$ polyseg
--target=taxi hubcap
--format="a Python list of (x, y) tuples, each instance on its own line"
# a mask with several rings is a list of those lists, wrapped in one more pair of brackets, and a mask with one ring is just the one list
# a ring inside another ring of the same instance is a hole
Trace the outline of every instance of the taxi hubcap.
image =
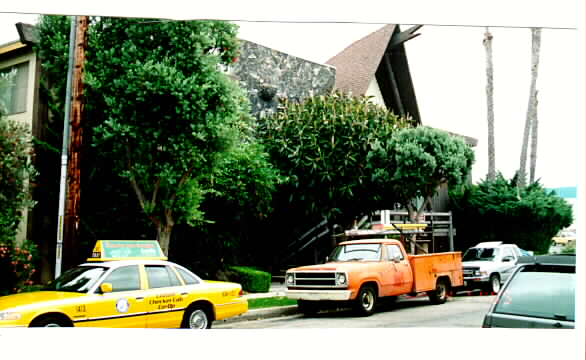
[(193, 311), (190, 316), (189, 323), (189, 327), (193, 329), (203, 329), (207, 328), (208, 321), (205, 312), (202, 310), (198, 309), (198, 310)]

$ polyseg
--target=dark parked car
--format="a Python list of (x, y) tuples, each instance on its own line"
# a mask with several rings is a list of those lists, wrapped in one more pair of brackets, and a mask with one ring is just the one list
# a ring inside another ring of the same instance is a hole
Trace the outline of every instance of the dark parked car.
[(575, 312), (575, 288), (576, 284), (575, 263), (575, 255), (555, 255), (553, 256), (527, 256), (520, 258), (519, 264), (509, 279), (505, 284), (484, 318), (483, 327), (526, 328), (574, 328)]

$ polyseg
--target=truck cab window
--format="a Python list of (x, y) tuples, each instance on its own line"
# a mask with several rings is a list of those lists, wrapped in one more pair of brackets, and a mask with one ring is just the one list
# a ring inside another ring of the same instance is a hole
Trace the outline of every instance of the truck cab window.
[(397, 245), (388, 245), (386, 246), (387, 250), (387, 256), (389, 261), (391, 261), (396, 257), (398, 257), (400, 261), (404, 260), (404, 257), (401, 251)]

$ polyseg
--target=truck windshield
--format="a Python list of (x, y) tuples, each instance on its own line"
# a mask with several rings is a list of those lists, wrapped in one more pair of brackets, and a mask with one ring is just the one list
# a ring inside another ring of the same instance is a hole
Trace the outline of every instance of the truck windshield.
[(85, 293), (99, 280), (106, 270), (106, 268), (101, 266), (78, 266), (67, 271), (46, 286), (43, 290), (50, 291), (78, 292)]
[(489, 261), (494, 260), (498, 256), (499, 250), (498, 248), (469, 248), (464, 254), (462, 261)]
[(347, 245), (342, 245), (338, 246), (334, 249), (329, 257), (329, 261), (380, 261), (381, 253), (381, 244), (349, 244)]

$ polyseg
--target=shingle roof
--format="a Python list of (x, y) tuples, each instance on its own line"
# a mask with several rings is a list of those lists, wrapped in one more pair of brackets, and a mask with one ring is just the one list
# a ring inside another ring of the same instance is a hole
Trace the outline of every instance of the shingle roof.
[(396, 25), (389, 24), (359, 40), (351, 44), (341, 52), (330, 59), (325, 63), (336, 67), (337, 72), (335, 88), (344, 92), (350, 92), (354, 95), (364, 95), (366, 92), (370, 83), (374, 76), (395, 29)]

